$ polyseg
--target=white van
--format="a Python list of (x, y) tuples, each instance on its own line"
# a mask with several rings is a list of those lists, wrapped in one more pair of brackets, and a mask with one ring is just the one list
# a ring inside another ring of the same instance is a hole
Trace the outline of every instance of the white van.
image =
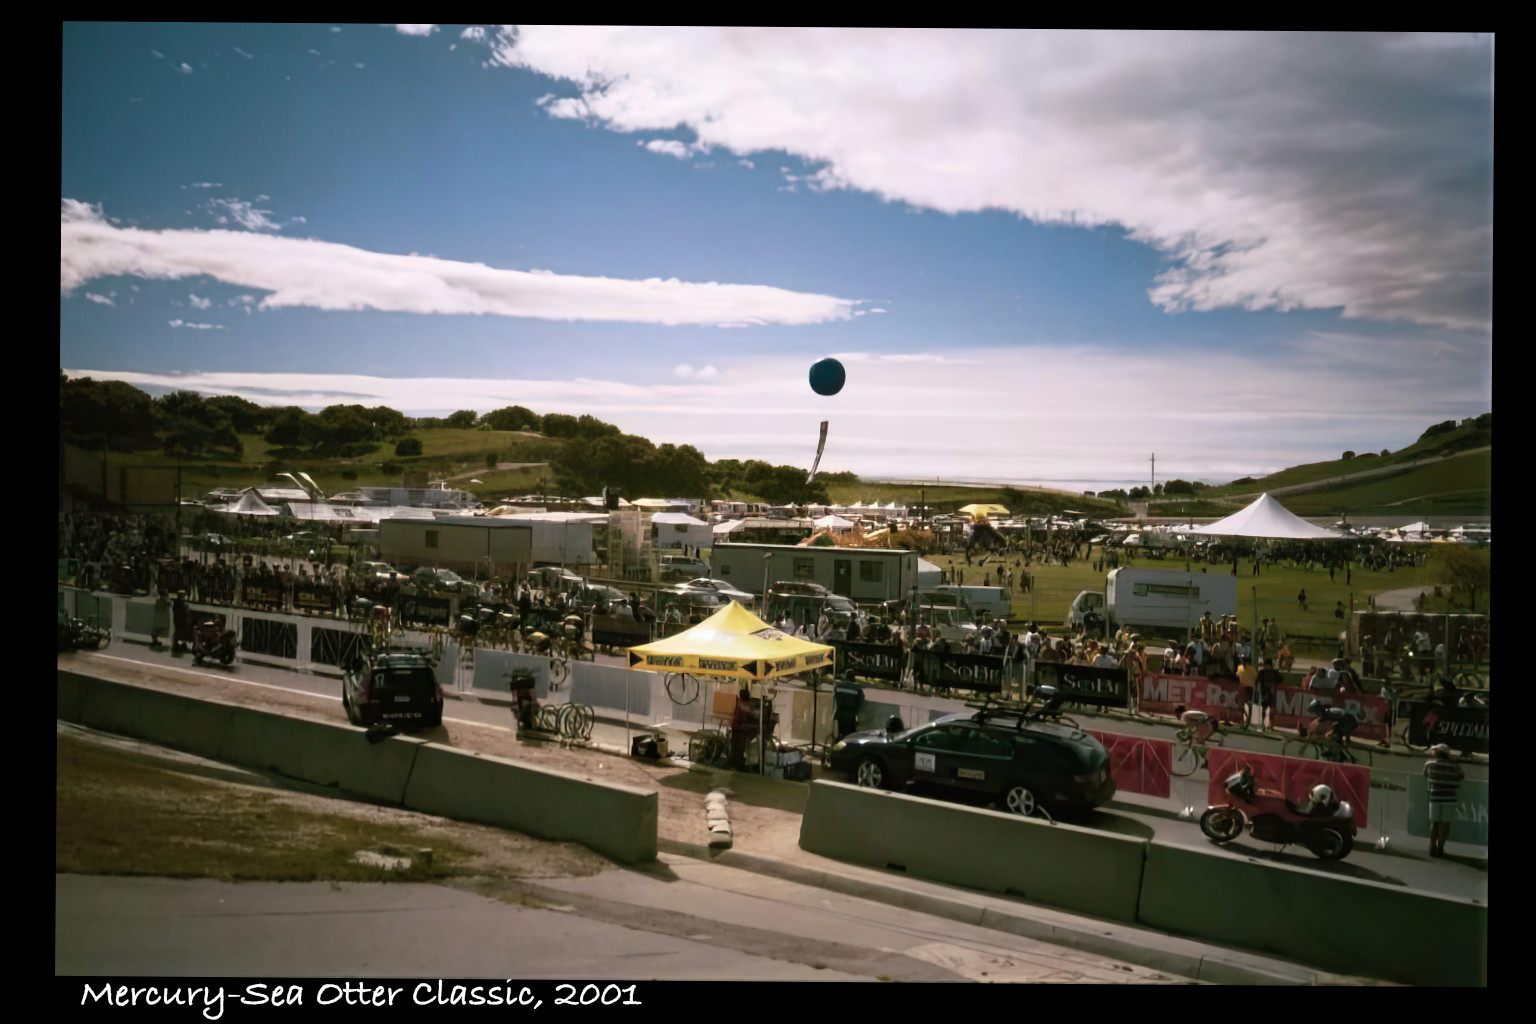
[(943, 584), (933, 588), (932, 594), (951, 595), (959, 599), (969, 618), (979, 612), (989, 620), (1000, 618), (1006, 620), (1011, 617), (1012, 595), (1010, 590), (1002, 587)]
[(700, 559), (676, 554), (660, 554), (658, 558), (658, 571), (661, 581), (686, 580), (711, 576), (709, 565)]

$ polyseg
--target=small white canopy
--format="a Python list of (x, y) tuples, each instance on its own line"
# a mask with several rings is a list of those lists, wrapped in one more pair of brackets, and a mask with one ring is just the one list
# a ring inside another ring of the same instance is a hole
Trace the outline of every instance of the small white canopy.
[(280, 514), (278, 510), (271, 507), (259, 497), (255, 490), (251, 489), (242, 494), (238, 502), (225, 508), (224, 511), (230, 514), (260, 516), (276, 516)]
[(1312, 540), (1335, 539), (1347, 539), (1347, 535), (1339, 531), (1313, 525), (1290, 512), (1266, 492), (1244, 509), (1219, 521), (1189, 530), (1191, 534), (1210, 536), (1234, 536), (1258, 538)]
[(836, 515), (828, 515), (814, 520), (813, 527), (819, 530), (828, 529), (839, 532), (848, 530), (855, 526), (853, 522)]
[(942, 568), (919, 557), (917, 571), (918, 588), (920, 592), (928, 592), (941, 585), (943, 574)]
[(695, 518), (685, 513), (669, 512), (662, 512), (653, 515), (651, 521), (656, 524), (669, 525), (697, 525), (701, 526), (708, 525), (705, 521)]

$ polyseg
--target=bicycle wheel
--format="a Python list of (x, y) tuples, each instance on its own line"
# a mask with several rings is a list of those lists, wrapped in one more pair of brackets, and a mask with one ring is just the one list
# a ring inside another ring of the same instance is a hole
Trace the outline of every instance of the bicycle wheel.
[(1479, 690), (1487, 688), (1487, 682), (1479, 673), (1468, 671), (1457, 673), (1453, 678), (1454, 685), (1459, 689), (1471, 689)]
[(584, 741), (590, 738), (595, 718), (595, 714), (590, 706), (583, 704), (570, 705), (573, 710), (572, 714), (571, 735), (572, 740)]
[(689, 705), (699, 698), (700, 690), (699, 680), (685, 673), (668, 673), (664, 679), (664, 685), (669, 698), (676, 705)]
[(552, 689), (558, 689), (569, 678), (570, 670), (568, 657), (562, 652), (551, 655), (550, 661), (550, 684)]

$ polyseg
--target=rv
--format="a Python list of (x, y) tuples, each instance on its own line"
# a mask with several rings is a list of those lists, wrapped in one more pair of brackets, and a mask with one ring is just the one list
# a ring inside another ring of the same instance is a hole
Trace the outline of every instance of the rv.
[(817, 583), (832, 593), (862, 604), (909, 598), (917, 586), (917, 556), (915, 552), (899, 549), (852, 548), (764, 544), (717, 543), (710, 554), (714, 577), (744, 591), (758, 595), (778, 581)]
[(1093, 619), (1091, 632), (1112, 631), (1127, 626), (1165, 635), (1186, 636), (1207, 611), (1218, 622), (1223, 615), (1237, 615), (1237, 579), (1225, 573), (1217, 574), (1194, 573), (1130, 567), (1123, 567), (1108, 572), (1105, 592), (1083, 591), (1074, 599), (1068, 614), (1068, 626), (1079, 627)]

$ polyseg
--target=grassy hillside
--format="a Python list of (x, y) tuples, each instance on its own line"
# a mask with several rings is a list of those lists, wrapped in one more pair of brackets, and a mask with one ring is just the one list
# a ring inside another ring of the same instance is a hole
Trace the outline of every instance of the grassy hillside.
[(1323, 515), (1337, 512), (1358, 514), (1375, 513), (1491, 515), (1491, 451), (1484, 451), (1423, 466), (1407, 468), (1400, 474), (1371, 478), (1352, 484), (1342, 484), (1325, 490), (1280, 498), (1286, 507), (1299, 515)]
[(1127, 508), (1112, 501), (1050, 492), (1023, 491), (1005, 497), (1002, 489), (932, 486), (921, 488), (915, 486), (859, 482), (855, 484), (828, 483), (827, 492), (833, 504), (851, 504), (856, 502), (888, 504), (892, 501), (914, 507), (924, 502), (938, 512), (953, 512), (969, 504), (1001, 504), (1014, 514), (1039, 515), (1058, 513), (1069, 509), (1094, 516), (1117, 517), (1128, 514)]

